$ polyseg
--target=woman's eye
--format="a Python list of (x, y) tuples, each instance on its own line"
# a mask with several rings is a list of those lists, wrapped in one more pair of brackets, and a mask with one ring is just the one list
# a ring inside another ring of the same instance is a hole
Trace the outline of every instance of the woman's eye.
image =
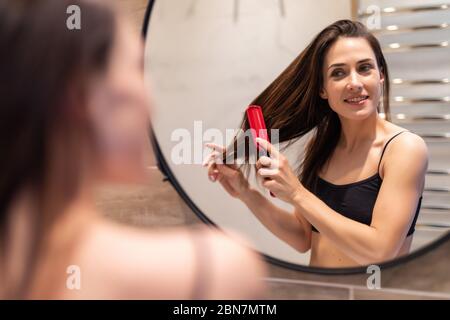
[(344, 75), (344, 72), (341, 70), (334, 70), (331, 74), (332, 77), (339, 77)]
[(368, 64), (365, 64), (361, 66), (360, 69), (362, 72), (366, 72), (370, 70), (371, 68), (372, 70), (372, 65)]

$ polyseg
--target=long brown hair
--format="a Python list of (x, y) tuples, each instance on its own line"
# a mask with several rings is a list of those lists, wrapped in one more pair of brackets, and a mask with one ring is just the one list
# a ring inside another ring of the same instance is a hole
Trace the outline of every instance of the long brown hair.
[[(330, 107), (327, 100), (321, 98), (319, 94), (323, 86), (322, 66), (329, 48), (341, 37), (360, 37), (366, 39), (374, 52), (379, 69), (385, 78), (383, 90), (383, 107), (386, 119), (390, 121), (389, 110), (389, 81), (388, 68), (378, 40), (374, 37), (362, 23), (348, 20), (339, 20), (323, 29), (300, 54), (264, 91), (253, 100), (251, 104), (261, 106), (270, 138), (270, 129), (279, 129), (279, 142), (292, 142), (314, 129), (313, 134), (306, 147), (305, 156), (301, 165), (300, 180), (304, 186), (311, 190), (314, 189), (319, 171), (324, 165), (337, 145), (341, 130), (341, 124), (337, 114)], [(245, 143), (246, 147), (244, 156), (248, 161), (249, 151), (246, 135), (241, 134), (236, 136), (233, 145), (227, 148), (224, 155), (224, 161), (237, 156), (236, 150), (241, 150), (238, 146)], [(240, 127), (245, 132), (249, 129), (249, 125), (245, 116)]]
[[(91, 128), (87, 117), (86, 100), (88, 88), (93, 76), (106, 70), (114, 39), (116, 20), (113, 10), (94, 1), (76, 0), (0, 0), (0, 75), (1, 79), (0, 94), (0, 234), (0, 263), (4, 266), (9, 253), (7, 252), (9, 210), (13, 202), (23, 189), (30, 189), (35, 199), (36, 208), (31, 214), (32, 233), (26, 260), (27, 266), (20, 283), (13, 288), (8, 288), (7, 297), (17, 298), (25, 296), (26, 288), (32, 276), (33, 266), (39, 253), (42, 240), (47, 230), (78, 190), (80, 181), (80, 141), (92, 139)], [(69, 16), (66, 9), (71, 5), (77, 5), (81, 12), (81, 29), (69, 30), (66, 23)], [(62, 143), (54, 144), (56, 136)]]

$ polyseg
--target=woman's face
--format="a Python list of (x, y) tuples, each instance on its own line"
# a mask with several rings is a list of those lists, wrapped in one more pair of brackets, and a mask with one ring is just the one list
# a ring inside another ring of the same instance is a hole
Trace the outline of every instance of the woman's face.
[(145, 161), (149, 143), (148, 133), (149, 125), (149, 104), (143, 77), (143, 45), (139, 37), (127, 22), (118, 17), (117, 28), (114, 46), (111, 53), (109, 66), (106, 74), (95, 80), (90, 99), (89, 110), (94, 128), (94, 134), (96, 155), (95, 160), (96, 175), (102, 180), (118, 182), (133, 182), (140, 181), (144, 175)]
[(366, 39), (362, 38), (351, 38), (341, 37), (330, 47), (325, 57), (323, 69), (323, 88), (320, 94), (321, 97), (328, 100), (330, 106), (339, 116), (349, 119), (358, 120), (362, 120), (377, 111), (377, 107), (379, 103), (382, 92), (384, 77), (380, 72), (377, 64), (375, 55), (370, 45)]

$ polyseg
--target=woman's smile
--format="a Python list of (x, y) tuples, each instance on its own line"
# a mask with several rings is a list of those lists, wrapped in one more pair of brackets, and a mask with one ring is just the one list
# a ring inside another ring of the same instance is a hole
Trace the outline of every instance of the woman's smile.
[(361, 106), (365, 104), (365, 103), (369, 98), (369, 96), (367, 95), (360, 95), (358, 96), (345, 99), (344, 100), (345, 103), (355, 106)]

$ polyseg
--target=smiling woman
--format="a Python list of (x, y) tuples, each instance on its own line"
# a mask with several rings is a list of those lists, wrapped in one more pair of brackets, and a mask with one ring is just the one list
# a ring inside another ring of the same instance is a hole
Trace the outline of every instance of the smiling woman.
[[(278, 128), (280, 142), (298, 138), (313, 130), (313, 134), (307, 146), (301, 172), (298, 178), (285, 157), (263, 139), (259, 142), (268, 149), (271, 158), (261, 157), (256, 165), (257, 175), (262, 185), (280, 199), (293, 207), (293, 213), (279, 208), (248, 183), (238, 168), (216, 163), (213, 156), (207, 171), (230, 192), (230, 186), (235, 186), (231, 194), (242, 201), (259, 220), (275, 235), (300, 252), (311, 250), (310, 265), (320, 267), (349, 267), (383, 262), (408, 253), (411, 243), (416, 219), (419, 212), (428, 160), (426, 145), (420, 137), (383, 119), (379, 113), (382, 99), (385, 118), (389, 119), (389, 81), (388, 68), (378, 41), (361, 23), (348, 20), (340, 20), (330, 25), (320, 32), (307, 47), (251, 104), (261, 105), (268, 128)], [(234, 147), (245, 142), (241, 136), (236, 136), (236, 143), (224, 151), (224, 156), (229, 157), (234, 153)], [(245, 130), (250, 126), (244, 117), (241, 127)]]
[[(382, 86), (385, 81), (385, 76), (388, 72), (385, 62), (381, 62), (381, 70), (379, 70), (378, 63), (371, 45), (367, 38), (350, 37), (337, 40), (335, 44), (331, 46), (324, 62), (324, 85), (320, 93), (321, 98), (328, 100), (330, 106), (333, 111), (339, 114), (345, 115), (345, 118), (355, 119), (367, 117), (367, 114), (373, 113), (378, 107), (380, 99), (382, 96)], [(389, 112), (385, 110), (385, 114)], [(355, 108), (348, 108), (352, 106)]]

